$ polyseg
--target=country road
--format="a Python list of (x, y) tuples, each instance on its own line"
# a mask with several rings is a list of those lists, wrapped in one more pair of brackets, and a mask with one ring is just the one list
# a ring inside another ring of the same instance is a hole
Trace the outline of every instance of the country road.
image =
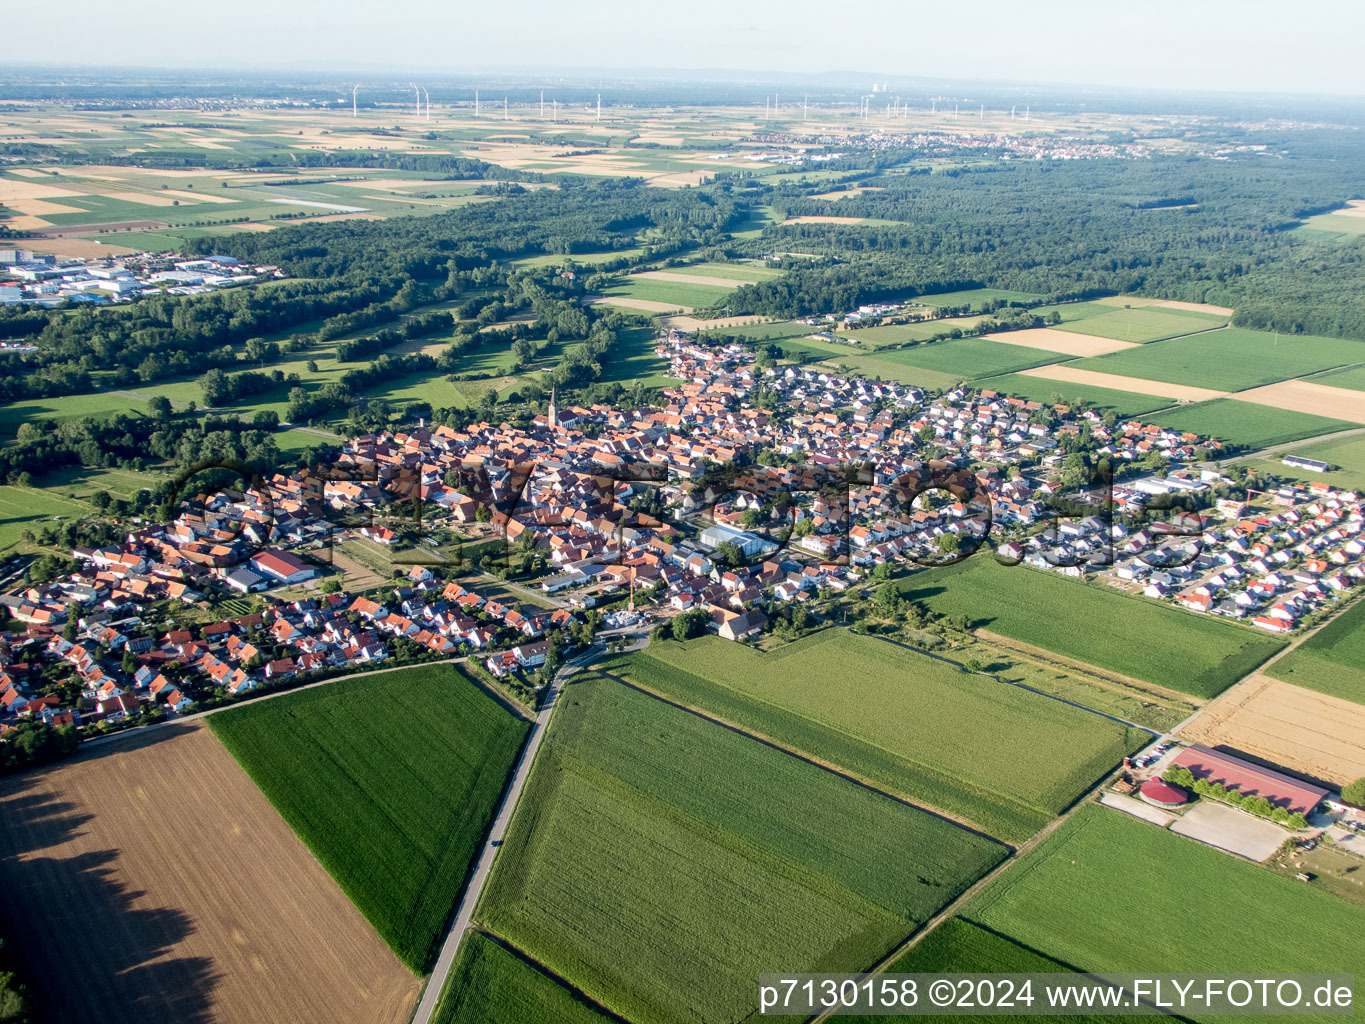
[(555, 674), (492, 824), (487, 834), (474, 871), (464, 892), (412, 1021), (416, 1024), (430, 1024), (463, 937), (471, 926), (473, 914), (489, 876), (519, 798), (545, 736), (560, 693), (567, 679), (602, 653), (606, 649), (596, 645), (568, 662)]

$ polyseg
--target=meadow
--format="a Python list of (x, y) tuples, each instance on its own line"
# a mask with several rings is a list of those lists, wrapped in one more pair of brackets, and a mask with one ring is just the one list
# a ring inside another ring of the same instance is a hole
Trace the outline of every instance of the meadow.
[(1336, 387), (1365, 391), (1365, 365), (1358, 365), (1325, 372), (1310, 378), (1314, 382)]
[(918, 572), (899, 584), (903, 595), (947, 616), (965, 616), (975, 626), (1082, 662), (1197, 697), (1213, 697), (1271, 656), (1284, 642), (1229, 622), (1197, 616), (1177, 608), (1103, 589), (1023, 566), (1003, 567), (990, 558), (978, 556), (952, 566)]
[(905, 363), (859, 353), (856, 349), (802, 339), (798, 340), (783, 340), (779, 344), (788, 358), (798, 358), (803, 355), (844, 368), (845, 372), (868, 378), (887, 379), (928, 388), (943, 390), (949, 389), (961, 382), (961, 376), (909, 365)]
[(706, 263), (683, 266), (669, 269), (676, 272), (690, 275), (756, 282), (782, 277), (784, 271), (777, 267), (765, 266), (748, 262), (736, 262), (732, 263)]
[(1239, 328), (1229, 328), (1153, 343), (1138, 348), (1081, 360), (1073, 364), (1076, 368), (1226, 391), (1241, 390), (1365, 360), (1365, 343), (1340, 339), (1266, 333)]
[(903, 647), (831, 628), (766, 654), (712, 636), (682, 643), (663, 641), (618, 664), (621, 674), (686, 705), (696, 707), (849, 770), (919, 802), (968, 819), (1000, 838), (1018, 842), (1028, 837), (1144, 742), (1145, 735), (1057, 700), (962, 670), (951, 664)]
[(1132, 342), (1145, 343), (1173, 338), (1226, 325), (1227, 318), (1209, 314), (1149, 307), (1116, 310), (1060, 325), (1060, 330)]
[(1089, 385), (1015, 374), (1009, 374), (978, 382), (978, 386), (1008, 395), (1049, 404), (1059, 402), (1080, 407), (1093, 406), (1103, 411), (1112, 411), (1121, 418), (1129, 418), (1170, 406), (1172, 402), (1167, 398)]
[(380, 675), (344, 680), (212, 716), (209, 720), (215, 733), (398, 957), (415, 973), (422, 973), (454, 907), (529, 726), (473, 684), (452, 665), (414, 667)]
[(977, 316), (936, 319), (903, 324), (893, 324), (843, 332), (839, 336), (857, 340), (867, 350), (899, 345), (907, 341), (924, 341), (940, 333), (957, 328), (966, 330), (980, 323), (984, 316)]
[(968, 338), (941, 342), (888, 352), (879, 352), (876, 357), (880, 361), (899, 363), (955, 376), (961, 379), (986, 377), (1056, 362), (1067, 357), (1056, 353), (1010, 345), (981, 338)]
[[(1365, 910), (1327, 893), (1108, 808), (1086, 806), (967, 906), (962, 916), (1083, 971), (1140, 973), (1182, 971), (1291, 974), (1339, 971), (1365, 961)], [(1286, 941), (1247, 941), (1256, 937), (1283, 936)]]
[(577, 998), (567, 989), (482, 933), (472, 930), (464, 939), (434, 1017), (436, 1024), (524, 1024), (528, 1022), (554, 1022), (558, 1024), (606, 1024), (610, 1019)]
[[(1069, 973), (1076, 969), (960, 917), (953, 917), (945, 921), (890, 964), (886, 971), (890, 973), (956, 974)], [(1048, 1014), (1048, 1020), (1068, 1024), (1134, 1024), (1151, 1019), (1145, 1016)], [(840, 1024), (874, 1024), (887, 1018), (879, 1016), (839, 1015)], [(954, 1020), (979, 1024), (998, 1019), (997, 1014), (953, 1014)]]
[(638, 1024), (741, 1019), (753, 1013), (755, 976), (777, 963), (792, 971), (854, 971), (874, 962), (1005, 855), (1005, 847), (599, 675), (579, 675), (566, 688), (476, 915), (482, 924), (606, 1007)]
[(1350, 422), (1228, 398), (1209, 401), (1172, 408), (1145, 417), (1147, 421), (1169, 428), (1213, 437), (1239, 448), (1253, 450), (1358, 427)]
[(1365, 705), (1365, 600), (1357, 600), (1354, 605), (1267, 669), (1268, 675), (1292, 684)]
[[(1279, 455), (1251, 460), (1244, 463), (1260, 472), (1306, 483), (1323, 482), (1339, 488), (1365, 491), (1365, 433), (1351, 436), (1338, 437), (1306, 444)], [(1285, 453), (1324, 462), (1336, 468), (1321, 473), (1298, 469), (1283, 464), (1282, 459)]]
[(624, 283), (606, 288), (604, 294), (609, 297), (619, 297), (658, 302), (680, 307), (707, 308), (724, 305), (727, 297), (732, 290), (729, 286), (721, 285), (713, 286), (644, 278), (627, 278)]
[(50, 491), (12, 485), (0, 485), (0, 552), (19, 541), (25, 530), (37, 530), (54, 518), (74, 519), (92, 514), (92, 507)]

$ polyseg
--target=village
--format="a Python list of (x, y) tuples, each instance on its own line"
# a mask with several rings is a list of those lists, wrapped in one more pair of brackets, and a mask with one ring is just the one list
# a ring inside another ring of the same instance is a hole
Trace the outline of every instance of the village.
[[(184, 713), (201, 701), (237, 698), (263, 687), (373, 666), (390, 658), (472, 658), (494, 678), (540, 685), (547, 657), (610, 613), (618, 626), (692, 612), (723, 638), (740, 641), (763, 635), (773, 615), (801, 604), (813, 613), (884, 565), (914, 569), (973, 554), (1102, 583), (1198, 613), (1240, 619), (1271, 633), (1287, 633), (1333, 606), (1365, 580), (1365, 521), (1359, 495), (1316, 484), (1279, 486), (1259, 495), (1205, 501), (1200, 512), (1154, 513), (1164, 495), (1204, 496), (1221, 482), (1218, 442), (1137, 422), (1106, 424), (1099, 414), (959, 388), (929, 402), (918, 388), (789, 365), (761, 368), (743, 345), (712, 346), (675, 330), (661, 333), (658, 346), (678, 384), (665, 389), (662, 408), (550, 407), (526, 430), (490, 423), (381, 432), (352, 439), (331, 465), (180, 503), (173, 520), (134, 523), (120, 545), (72, 550), (79, 571), (44, 584), (19, 584), (0, 599), (27, 632), (7, 635), (0, 651), (0, 733), (25, 719), (105, 729), (149, 713)], [(1061, 482), (1072, 442), (1081, 438), (1120, 470), (1109, 494)], [(389, 560), (390, 578), (356, 590), (328, 557), (343, 539)], [(239, 610), (239, 614), (159, 632), (143, 614), (151, 606)], [(437, 530), (478, 540), (483, 554), (477, 566), (429, 543)], [(488, 570), (520, 564), (519, 590), (535, 601), (511, 600)], [(1095, 508), (1093, 514), (1062, 516), (1057, 499)]]

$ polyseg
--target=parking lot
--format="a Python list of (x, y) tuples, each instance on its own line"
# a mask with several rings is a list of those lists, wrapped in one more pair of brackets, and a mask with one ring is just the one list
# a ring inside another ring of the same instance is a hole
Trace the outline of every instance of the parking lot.
[(1289, 832), (1275, 823), (1263, 820), (1229, 806), (1210, 800), (1201, 800), (1169, 827), (1172, 831), (1226, 851), (1260, 862), (1269, 859), (1290, 836)]

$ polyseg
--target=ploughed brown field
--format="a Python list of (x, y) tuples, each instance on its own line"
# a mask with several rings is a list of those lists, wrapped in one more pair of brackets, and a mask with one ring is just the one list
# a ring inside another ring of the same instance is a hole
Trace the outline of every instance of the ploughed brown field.
[(404, 968), (205, 725), (169, 727), (94, 748), (76, 759), (0, 781), (0, 928), (47, 1020), (109, 1024), (257, 1024), (268, 1021), (374, 1024), (409, 1020), (420, 982)]

